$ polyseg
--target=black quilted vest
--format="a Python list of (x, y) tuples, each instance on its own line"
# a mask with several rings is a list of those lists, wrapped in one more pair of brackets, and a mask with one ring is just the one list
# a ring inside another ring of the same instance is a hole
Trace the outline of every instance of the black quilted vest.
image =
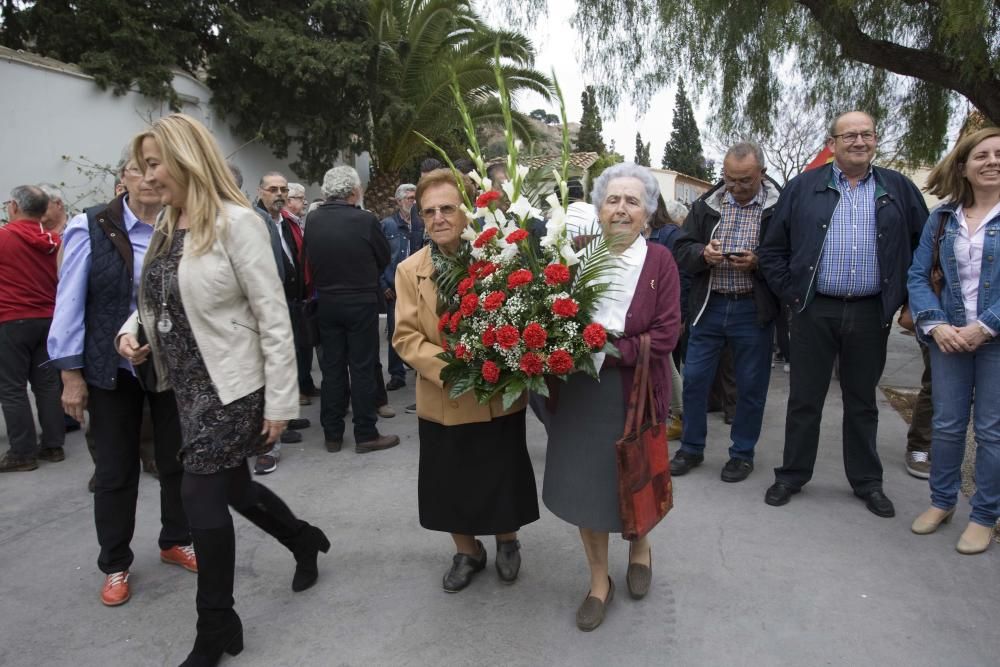
[(130, 304), (133, 285), (133, 250), (124, 225), (124, 194), (104, 207), (95, 207), (87, 211), (91, 249), (91, 265), (89, 274), (84, 322), (85, 326), (83, 375), (87, 384), (108, 390), (115, 390), (120, 358), (115, 348), (114, 339), (121, 326), (130, 315)]

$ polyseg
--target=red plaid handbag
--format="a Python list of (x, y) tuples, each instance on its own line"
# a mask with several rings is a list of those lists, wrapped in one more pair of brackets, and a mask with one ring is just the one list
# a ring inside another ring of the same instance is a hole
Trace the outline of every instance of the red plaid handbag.
[(641, 539), (669, 512), (673, 504), (668, 448), (665, 424), (658, 419), (649, 373), (650, 337), (648, 332), (640, 335), (639, 356), (628, 406), (627, 416), (623, 436), (615, 443), (618, 472), (619, 510), (623, 528), (622, 537), (628, 540)]

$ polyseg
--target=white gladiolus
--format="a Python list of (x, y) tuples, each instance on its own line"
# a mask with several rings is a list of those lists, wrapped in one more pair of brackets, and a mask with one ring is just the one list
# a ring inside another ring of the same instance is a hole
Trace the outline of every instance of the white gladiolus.
[(473, 242), (478, 236), (477, 232), (471, 225), (467, 225), (463, 230), (461, 234), (461, 238), (466, 241)]
[(522, 165), (518, 165), (516, 169), (517, 176), (522, 180), (526, 178), (529, 172), (529, 167)]
[(493, 187), (491, 179), (487, 177), (482, 177), (480, 184), (483, 191), (486, 192), (492, 190)]
[(518, 197), (517, 201), (513, 201), (508, 209), (509, 213), (514, 215), (519, 219), (525, 219), (529, 217), (540, 217), (541, 213), (538, 209), (532, 206), (530, 201), (525, 197)]
[(502, 184), (502, 189), (507, 195), (509, 200), (513, 200), (514, 190), (514, 185), (513, 181), (509, 180)]
[(579, 263), (579, 259), (576, 252), (573, 249), (571, 243), (565, 243), (560, 249), (560, 254), (566, 262), (567, 266), (573, 266)]
[(518, 255), (519, 251), (517, 244), (509, 244), (504, 241), (503, 247), (500, 253), (499, 258), (501, 263), (508, 263), (514, 259)]
[(468, 172), (467, 176), (478, 186), (482, 187), (482, 178), (476, 170), (471, 170), (473, 171)]

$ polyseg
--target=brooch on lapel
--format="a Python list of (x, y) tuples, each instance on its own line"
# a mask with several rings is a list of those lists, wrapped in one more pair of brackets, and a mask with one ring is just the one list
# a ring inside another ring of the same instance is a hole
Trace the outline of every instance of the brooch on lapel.
[(654, 290), (656, 289), (655, 280), (656, 279), (651, 279), (650, 282), (650, 288)]

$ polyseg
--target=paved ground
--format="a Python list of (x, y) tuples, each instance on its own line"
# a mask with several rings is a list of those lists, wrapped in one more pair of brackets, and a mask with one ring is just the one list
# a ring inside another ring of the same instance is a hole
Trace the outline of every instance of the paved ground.
[[(933, 536), (917, 537), (909, 531), (910, 520), (928, 505), (926, 482), (909, 477), (902, 466), (906, 426), (884, 401), (880, 431), (887, 494), (896, 502), (897, 518), (878, 519), (853, 497), (843, 475), (838, 436), (841, 406), (837, 384), (831, 386), (816, 477), (786, 508), (766, 507), (762, 499), (781, 454), (788, 377), (779, 368), (774, 373), (756, 472), (745, 483), (730, 485), (718, 480), (728, 440), (720, 418), (710, 415), (710, 442), (704, 466), (676, 482), (676, 508), (654, 533), (654, 588), (643, 602), (631, 601), (624, 589), (627, 544), (612, 540), (612, 564), (619, 590), (604, 625), (591, 635), (578, 632), (573, 615), (587, 588), (586, 564), (576, 531), (543, 509), (541, 520), (522, 530), (524, 565), (515, 586), (500, 585), (491, 565), (465, 592), (447, 596), (439, 586), (453, 550), (448, 536), (420, 529), (416, 511), (417, 421), (401, 411), (413, 398), (412, 385), (389, 396), (400, 415), (379, 425), (404, 440), (396, 450), (362, 455), (324, 452), (316, 404), (303, 410), (315, 422), (301, 446), (287, 446), (279, 471), (261, 480), (279, 492), (299, 515), (325, 528), (334, 546), (322, 560), (318, 586), (296, 595), (289, 588), (294, 563), (286, 550), (237, 517), (237, 607), (246, 628), (246, 652), (223, 665), (599, 665), (791, 665), (997, 666), (1000, 653), (1000, 547), (975, 558), (957, 554), (953, 547), (967, 520), (965, 500), (954, 523)], [(80, 433), (69, 436), (65, 463), (43, 465), (37, 472), (0, 475), (1, 665), (178, 665), (194, 637), (194, 575), (157, 562), (158, 510), (156, 481), (143, 475), (132, 573), (133, 599), (123, 607), (108, 610), (100, 604), (91, 496), (85, 489), (92, 468)], [(884, 384), (917, 386), (921, 359), (913, 339), (893, 334)], [(529, 448), (540, 485), (544, 464), (544, 436), (539, 424), (529, 417)]]

